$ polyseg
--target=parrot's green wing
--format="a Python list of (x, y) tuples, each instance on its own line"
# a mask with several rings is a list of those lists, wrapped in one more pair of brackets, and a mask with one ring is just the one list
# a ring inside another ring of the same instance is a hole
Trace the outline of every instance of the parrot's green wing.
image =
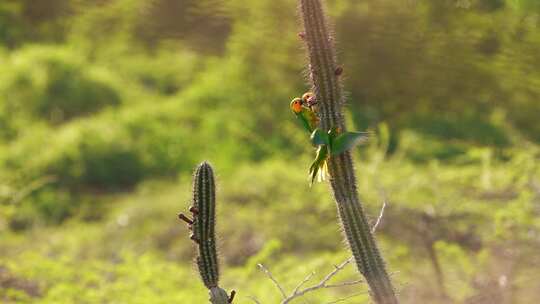
[(368, 137), (366, 132), (344, 132), (331, 140), (331, 155), (338, 155), (344, 152), (353, 148), (357, 145), (361, 143), (366, 141)]
[(312, 133), (310, 138), (312, 143), (314, 146), (325, 145), (329, 145), (330, 143), (329, 139), (329, 135), (322, 130), (318, 128), (312, 132)]

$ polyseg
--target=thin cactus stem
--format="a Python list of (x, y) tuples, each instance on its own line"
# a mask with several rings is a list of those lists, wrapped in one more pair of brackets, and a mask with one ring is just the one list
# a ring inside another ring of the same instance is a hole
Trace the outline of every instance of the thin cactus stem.
[(214, 173), (210, 163), (204, 162), (197, 167), (193, 177), (193, 204), (189, 209), (193, 216), (193, 220), (183, 214), (178, 215), (180, 219), (188, 224), (189, 229), (192, 230), (191, 238), (198, 247), (198, 254), (196, 261), (201, 278), (205, 286), (209, 289), (210, 301), (213, 304), (231, 304), (235, 294), (234, 290), (229, 297), (226, 291), (218, 286), (219, 280), (219, 262), (218, 258), (215, 231), (216, 197)]
[(219, 266), (217, 256), (217, 251), (215, 237), (215, 185), (214, 176), (212, 168), (207, 162), (203, 162), (197, 169), (194, 175), (193, 190), (193, 205), (193, 209), (198, 211), (194, 213), (193, 234), (198, 243), (199, 254), (197, 258), (197, 263), (201, 277), (206, 287), (210, 289), (218, 285), (219, 277)]
[[(375, 302), (379, 304), (394, 304), (398, 302), (391, 282), (371, 231), (358, 195), (353, 163), (351, 153), (347, 151), (341, 154), (331, 157), (329, 161), (330, 183), (337, 206), (343, 229), (359, 270), (363, 275), (370, 286), (371, 294)], [(312, 90), (315, 94), (318, 104), (318, 113), (320, 117), (320, 128), (327, 131), (334, 127), (344, 133), (346, 129), (342, 110), (343, 106), (343, 99), (342, 86), (339, 77), (344, 69), (337, 65), (334, 46), (323, 10), (321, 0), (300, 0), (300, 12), (303, 22), (304, 29), (301, 36), (307, 45), (309, 60), (309, 69), (312, 86)]]

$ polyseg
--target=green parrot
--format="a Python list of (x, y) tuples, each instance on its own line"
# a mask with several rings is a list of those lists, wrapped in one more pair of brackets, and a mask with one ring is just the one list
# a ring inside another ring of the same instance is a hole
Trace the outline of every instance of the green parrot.
[(290, 107), (293, 112), (301, 122), (305, 129), (310, 132), (312, 144), (316, 147), (316, 156), (309, 169), (310, 185), (312, 185), (316, 178), (320, 182), (325, 180), (329, 176), (328, 163), (329, 158), (340, 154), (352, 148), (367, 139), (366, 133), (362, 132), (341, 132), (335, 128), (331, 128), (327, 133), (318, 128), (319, 120), (315, 106), (317, 102), (313, 93), (307, 92), (300, 98), (295, 98), (290, 102)]
[(347, 132), (339, 133), (338, 129), (332, 128), (326, 133), (317, 128), (311, 133), (311, 141), (313, 145), (317, 146), (316, 156), (309, 169), (310, 185), (312, 185), (316, 178), (320, 182), (325, 180), (329, 176), (328, 165), (328, 161), (330, 157), (339, 155), (361, 143), (367, 139), (367, 133), (363, 132)]
[(295, 98), (290, 102), (290, 107), (293, 112), (301, 122), (303, 126), (310, 134), (317, 128), (319, 120), (317, 114), (313, 110), (308, 107), (303, 104), (305, 104), (302, 98)]

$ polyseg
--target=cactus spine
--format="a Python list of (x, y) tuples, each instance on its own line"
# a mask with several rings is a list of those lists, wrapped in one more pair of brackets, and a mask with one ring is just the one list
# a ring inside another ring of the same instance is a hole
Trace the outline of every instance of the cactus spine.
[[(339, 155), (332, 156), (329, 161), (330, 183), (337, 206), (343, 229), (359, 270), (366, 279), (370, 287), (372, 297), (376, 303), (393, 304), (398, 303), (391, 281), (386, 271), (384, 262), (377, 247), (358, 196), (353, 164), (350, 152), (346, 152)], [(320, 127), (325, 131), (335, 128), (342, 131), (346, 131), (344, 117), (342, 112), (343, 100), (342, 86), (339, 77), (342, 73), (343, 69), (337, 65), (333, 42), (329, 32), (322, 5), (321, 0), (299, 0), (300, 4), (299, 8), (303, 22), (304, 32), (299, 35), (307, 44), (312, 90), (318, 103), (318, 110), (320, 118)]]
[(197, 168), (194, 174), (193, 181), (193, 204), (189, 210), (193, 216), (193, 220), (181, 213), (178, 217), (187, 223), (192, 233), (190, 237), (198, 247), (198, 254), (196, 261), (201, 278), (205, 286), (209, 289), (210, 301), (213, 304), (225, 304), (232, 303), (235, 294), (234, 290), (229, 297), (226, 291), (218, 286), (219, 278), (219, 263), (217, 253), (215, 231), (216, 198), (215, 187), (215, 182), (213, 170), (209, 163), (203, 162)]

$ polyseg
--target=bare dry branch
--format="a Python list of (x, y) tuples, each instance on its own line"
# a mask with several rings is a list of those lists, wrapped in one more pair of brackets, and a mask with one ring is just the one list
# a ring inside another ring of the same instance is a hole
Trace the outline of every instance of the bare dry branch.
[(293, 291), (293, 294), (297, 293), (301, 287), (309, 281), (310, 281), (313, 276), (315, 275), (315, 271), (312, 271), (304, 280), (297, 285)]
[[(301, 289), (304, 285), (312, 279), (316, 272), (312, 272), (308, 275), (297, 285), (288, 297), (284, 289), (274, 277), (270, 271), (262, 264), (258, 264), (258, 266), (270, 279), (279, 290), (283, 298), (282, 304), (288, 304), (293, 300), (306, 294), (307, 293), (322, 289), (335, 288), (355, 285), (363, 282), (363, 280), (358, 280), (333, 284), (328, 284), (328, 282), (349, 264), (353, 261), (353, 256), (338, 265), (335, 265), (333, 270), (329, 273), (317, 284), (307, 288)], [(371, 229), (371, 232), (374, 233), (382, 220), (387, 203), (384, 200), (378, 217), (375, 223)], [(350, 298), (364, 294), (366, 293), (359, 293), (327, 303), (330, 304), (342, 302)], [(253, 297), (248, 297), (256, 303), (260, 304), (257, 299)]]
[(290, 296), (286, 297), (280, 304), (288, 304), (293, 300), (308, 293), (321, 289), (333, 288), (353, 285), (358, 284), (363, 281), (359, 280), (350, 282), (346, 282), (335, 284), (328, 284), (329, 281), (350, 263), (352, 262), (352, 258), (350, 258), (338, 265), (334, 265), (334, 270), (327, 274), (319, 283), (315, 285), (301, 290), (301, 286), (311, 279), (313, 273), (309, 275), (297, 286)]
[[(288, 304), (294, 299), (304, 295), (305, 294), (316, 290), (328, 288), (335, 288), (339, 287), (355, 285), (364, 281), (358, 280), (347, 282), (340, 283), (336, 284), (328, 284), (328, 282), (344, 268), (353, 261), (353, 257), (351, 257), (346, 260), (340, 264), (335, 266), (335, 269), (324, 277), (319, 283), (313, 286), (306, 288), (302, 290), (300, 288), (309, 281), (310, 281), (315, 273), (313, 272), (308, 275), (303, 281), (299, 283), (293, 291), (290, 296), (284, 296), (284, 300), (280, 304)], [(377, 219), (375, 223), (371, 229), (371, 232), (374, 233), (381, 222), (384, 215), (384, 212), (387, 204), (385, 199), (382, 206)], [(349, 298), (363, 294), (364, 293), (360, 293), (348, 297), (339, 299), (330, 303), (336, 303), (341, 302)], [(282, 289), (273, 278), (274, 283), (278, 286), (284, 295), (283, 289)]]
[(247, 296), (247, 298), (248, 298), (253, 301), (253, 302), (257, 304), (261, 304), (257, 298), (253, 296)]
[(273, 277), (272, 273), (263, 265), (262, 264), (258, 264), (258, 266), (270, 279), (279, 290), (285, 300), (287, 297), (287, 296), (284, 290), (277, 280)]
[(345, 301), (351, 298), (366, 294), (368, 293), (366, 292), (361, 292), (363, 293), (358, 293), (342, 298), (336, 300), (331, 302), (326, 303), (328, 304), (333, 304)]
[(381, 222), (383, 217), (386, 206), (387, 205), (386, 201), (387, 200), (383, 201), (383, 205), (382, 206), (378, 217), (375, 223), (371, 229), (371, 232), (374, 233), (375, 233), (377, 228)]
[(332, 288), (348, 286), (355, 285), (360, 283), (364, 281), (362, 280), (356, 280), (354, 281), (346, 282), (335, 284), (330, 284), (326, 285), (326, 288)]

